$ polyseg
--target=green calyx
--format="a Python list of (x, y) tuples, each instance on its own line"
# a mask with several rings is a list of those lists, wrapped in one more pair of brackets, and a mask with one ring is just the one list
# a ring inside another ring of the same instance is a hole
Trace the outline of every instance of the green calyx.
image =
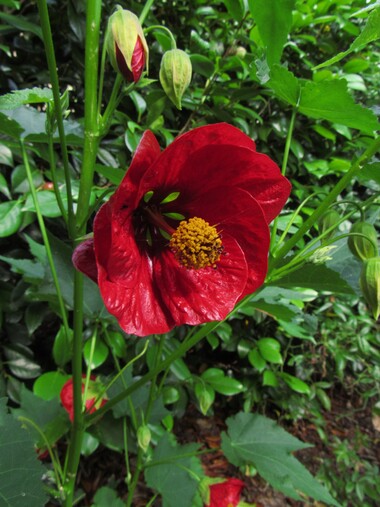
[(184, 93), (190, 83), (192, 74), (192, 67), (190, 58), (184, 51), (177, 49), (173, 49), (166, 52), (163, 56), (161, 63), (159, 76), (162, 87), (169, 98), (175, 105), (178, 109), (182, 109), (181, 99)]
[(352, 254), (357, 258), (362, 261), (378, 256), (377, 239), (377, 233), (375, 228), (371, 223), (361, 221), (354, 224), (349, 232), (356, 234), (349, 237), (348, 240), (348, 246)]
[(369, 259), (364, 262), (363, 265), (360, 277), (360, 286), (364, 297), (373, 314), (374, 319), (377, 320), (380, 313), (380, 257), (378, 256)]

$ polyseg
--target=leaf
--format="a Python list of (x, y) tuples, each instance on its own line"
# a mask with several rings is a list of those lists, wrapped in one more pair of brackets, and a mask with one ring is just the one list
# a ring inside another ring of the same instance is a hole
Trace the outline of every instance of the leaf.
[(26, 430), (22, 428), (19, 422), (15, 420), (13, 416), (8, 414), (6, 408), (6, 399), (0, 400), (0, 453), (1, 457), (0, 462), (0, 492), (1, 504), (5, 506), (30, 507), (40, 507), (45, 504), (47, 500), (42, 481), (42, 476), (46, 471), (38, 459), (34, 448), (31, 436)]
[(333, 64), (339, 61), (354, 51), (361, 49), (368, 44), (380, 38), (380, 7), (378, 7), (372, 11), (369, 16), (366, 24), (363, 30), (357, 38), (353, 42), (350, 46), (348, 50), (339, 53), (335, 56), (313, 68), (313, 70), (319, 69)]
[(280, 372), (279, 375), (290, 388), (294, 391), (303, 394), (308, 394), (310, 393), (310, 389), (308, 385), (306, 383), (299, 379), (291, 375), (286, 373)]
[(248, 0), (249, 8), (253, 18), (257, 25), (260, 36), (267, 50), (267, 58), (269, 66), (279, 62), (292, 24), (292, 12), (295, 0), (277, 0), (273, 2), (266, 0)]
[(280, 427), (272, 420), (257, 414), (240, 413), (235, 416), (228, 418), (226, 422), (228, 429), (227, 433), (223, 432), (222, 437), (222, 448), (228, 460), (236, 466), (245, 466), (253, 465), (261, 476), (275, 488), (294, 499), (301, 500), (299, 492), (331, 505), (340, 506), (329, 493), (291, 453), (310, 446), (303, 443)]
[(244, 3), (243, 0), (223, 0), (223, 2), (228, 12), (233, 19), (240, 22), (243, 18), (245, 13)]
[(380, 184), (380, 162), (372, 162), (374, 163), (366, 164), (363, 168), (359, 173), (358, 176), (359, 181), (360, 180), (373, 180)]
[(87, 367), (90, 367), (91, 370), (95, 369), (105, 362), (109, 354), (109, 350), (102, 340), (98, 339), (96, 342), (93, 352), (92, 357), (91, 365), (89, 365), (91, 354), (92, 340), (87, 340), (84, 346), (83, 350), (83, 354)]
[(280, 279), (275, 281), (276, 286), (293, 288), (300, 287), (310, 288), (319, 291), (327, 291), (335, 293), (349, 294), (353, 294), (353, 290), (343, 278), (336, 272), (321, 264), (306, 264), (296, 271), (285, 276)]
[(42, 41), (43, 39), (42, 32), (41, 28), (37, 25), (28, 21), (27, 19), (19, 14), (15, 15), (8, 14), (0, 11), (0, 18), (6, 23), (10, 25), (15, 27), (21, 31), (30, 32), (38, 36)]
[(44, 269), (42, 265), (36, 262), (29, 259), (14, 259), (10, 257), (0, 256), (0, 260), (1, 260), (10, 264), (12, 271), (21, 274), (26, 280), (35, 281), (39, 281), (43, 280), (44, 276)]
[(145, 471), (145, 479), (148, 486), (161, 494), (163, 502), (163, 507), (193, 507), (193, 500), (197, 492), (198, 482), (204, 475), (200, 461), (195, 455), (198, 450), (198, 444), (190, 444), (178, 446), (171, 434), (166, 433), (160, 440)]
[(214, 63), (208, 58), (202, 55), (198, 54), (192, 54), (190, 57), (194, 73), (197, 73), (207, 78), (210, 78), (214, 72)]
[(41, 398), (46, 401), (48, 401), (54, 398), (58, 399), (63, 386), (70, 377), (69, 375), (65, 375), (58, 371), (51, 371), (43, 374), (34, 382), (33, 387), (33, 393)]
[(53, 100), (53, 94), (51, 88), (41, 88), (35, 87), (33, 88), (13, 91), (4, 95), (0, 97), (0, 110), (9, 110), (17, 108), (23, 105), (35, 103), (45, 103)]
[(6, 237), (10, 236), (18, 231), (21, 225), (23, 216), (22, 207), (20, 201), (8, 201), (0, 204), (0, 237)]
[(106, 486), (102, 486), (96, 493), (94, 497), (94, 502), (91, 507), (104, 507), (108, 506), (117, 507), (124, 507), (125, 503), (118, 497), (116, 491)]
[(33, 353), (27, 346), (18, 343), (7, 346), (4, 346), (3, 350), (7, 360), (7, 366), (16, 377), (23, 379), (30, 379), (38, 377), (41, 373), (40, 365), (34, 361)]
[(315, 82), (308, 81), (302, 88), (299, 111), (309, 117), (317, 119), (323, 119), (345, 125), (362, 131), (369, 134), (380, 128), (379, 122), (373, 112), (355, 103), (347, 88), (347, 81), (343, 79)]
[(298, 79), (294, 75), (294, 74), (285, 68), (279, 65), (275, 65), (271, 68), (270, 75), (270, 79), (267, 84), (275, 93), (277, 97), (291, 105), (296, 106), (298, 102), (301, 88)]
[(282, 364), (282, 357), (280, 351), (281, 347), (280, 343), (276, 340), (272, 338), (263, 338), (258, 340), (257, 345), (261, 355), (267, 362), (278, 364)]
[(266, 361), (265, 360), (257, 349), (256, 348), (251, 350), (248, 354), (248, 359), (251, 365), (255, 367), (259, 372), (263, 371), (266, 365)]

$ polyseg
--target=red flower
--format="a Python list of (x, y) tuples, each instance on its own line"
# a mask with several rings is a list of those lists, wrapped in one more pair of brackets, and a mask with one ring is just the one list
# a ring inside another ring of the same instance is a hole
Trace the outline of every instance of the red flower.
[(116, 59), (119, 70), (124, 77), (127, 82), (132, 82), (137, 83), (139, 80), (145, 67), (146, 61), (146, 56), (145, 49), (142, 42), (138, 36), (136, 43), (132, 56), (130, 65), (131, 71), (123, 54), (115, 42), (115, 49)]
[[(117, 319), (124, 331), (142, 336), (166, 332), (177, 325), (186, 324), (192, 325), (224, 319), (240, 299), (256, 290), (264, 281), (266, 275), (269, 238), (268, 224), (277, 216), (289, 195), (290, 185), (275, 163), (265, 155), (256, 152), (254, 142), (239, 130), (227, 124), (215, 124), (195, 129), (177, 138), (168, 148), (161, 152), (156, 139), (150, 131), (144, 133), (127, 174), (110, 200), (101, 207), (94, 220), (94, 238), (83, 243), (74, 251), (73, 260), (75, 267), (97, 282), (106, 307)], [(179, 226), (178, 218), (182, 216), (184, 220)]]
[(206, 507), (236, 507), (240, 501), (240, 497), (241, 491), (244, 487), (244, 483), (240, 480), (235, 478), (230, 478), (226, 482), (214, 484), (209, 486), (210, 492), (210, 504)]
[[(92, 413), (94, 412), (106, 403), (107, 400), (103, 398), (96, 400), (100, 393), (100, 389), (99, 384), (96, 383), (96, 376), (91, 375), (86, 395), (85, 407), (87, 413)], [(61, 390), (60, 396), (61, 402), (63, 406), (68, 413), (71, 421), (73, 421), (74, 416), (73, 393), (73, 379), (71, 378), (64, 384)], [(82, 381), (82, 394), (84, 393), (85, 385)], [(83, 375), (81, 376), (84, 378), (87, 376)]]

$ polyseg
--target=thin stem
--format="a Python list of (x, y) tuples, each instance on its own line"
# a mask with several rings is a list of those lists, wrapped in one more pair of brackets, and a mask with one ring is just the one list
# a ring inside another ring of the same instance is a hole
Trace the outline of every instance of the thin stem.
[[(185, 355), (187, 351), (201, 341), (205, 336), (211, 332), (221, 324), (221, 322), (211, 322), (204, 325), (187, 341), (183, 343), (169, 356), (158, 365), (147, 373), (127, 389), (110, 400), (94, 414), (89, 414), (87, 417), (87, 421), (90, 426), (92, 420), (106, 412), (112, 408), (128, 396), (154, 378), (162, 371), (169, 367), (177, 359)], [(241, 302), (235, 309), (241, 306)]]
[[(286, 172), (288, 162), (291, 144), (293, 133), (297, 111), (297, 108), (293, 108), (292, 115), (290, 120), (284, 151), (284, 153), (281, 172), (284, 177)], [(277, 228), (279, 217), (277, 216), (273, 223), (271, 233), (270, 249), (272, 252), (276, 240)]]
[(139, 17), (139, 20), (141, 24), (143, 24), (152, 6), (153, 6), (154, 0), (147, 0), (147, 1)]
[(70, 337), (70, 331), (65, 304), (63, 298), (55, 265), (46, 228), (39, 204), (35, 187), (34, 187), (32, 174), (23, 139), (20, 142), (22, 156), (33, 201), (42, 237), (46, 251), (46, 253), (54, 284), (58, 300), (61, 316), (65, 330), (66, 342), (68, 345)]
[(67, 146), (66, 142), (60, 98), (59, 82), (55, 55), (48, 10), (46, 0), (37, 0), (38, 7), (43, 35), (45, 50), (52, 88), (55, 106), (55, 111), (60, 141), (65, 178), (68, 207), (68, 228), (70, 237), (74, 237), (74, 216), (69, 163)]
[(176, 49), (177, 47), (175, 39), (172, 33), (167, 27), (160, 25), (152, 25), (145, 29), (144, 30), (145, 34), (150, 33), (148, 32), (158, 30), (168, 34), (171, 42), (171, 49)]
[(357, 174), (368, 161), (380, 148), (380, 137), (379, 135), (365, 151), (351, 166), (347, 173), (342, 177), (320, 205), (308, 219), (304, 223), (296, 233), (287, 241), (283, 247), (279, 249), (276, 255), (276, 258), (271, 260), (270, 265), (270, 269), (272, 270), (298, 242), (313, 226), (337, 197), (350, 183)]

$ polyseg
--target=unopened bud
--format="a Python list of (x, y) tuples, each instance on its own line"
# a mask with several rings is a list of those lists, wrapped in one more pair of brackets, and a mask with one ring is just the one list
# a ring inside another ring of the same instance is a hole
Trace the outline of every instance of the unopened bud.
[(173, 49), (164, 53), (161, 63), (159, 76), (161, 84), (166, 94), (178, 109), (182, 109), (181, 100), (184, 93), (191, 81), (192, 69), (191, 61), (188, 55), (184, 51), (177, 49)]
[(371, 224), (366, 222), (361, 221), (354, 224), (351, 228), (350, 232), (355, 233), (361, 234), (364, 236), (359, 236), (353, 235), (348, 238), (348, 246), (353, 255), (359, 259), (363, 261), (369, 259), (378, 255), (377, 243), (377, 235), (375, 227)]
[(111, 63), (114, 69), (122, 74), (126, 81), (131, 82), (138, 82), (146, 64), (148, 68), (148, 48), (141, 25), (137, 16), (128, 10), (119, 9), (109, 18), (106, 41), (105, 42)]
[(364, 261), (360, 278), (360, 286), (364, 297), (373, 314), (373, 317), (377, 320), (380, 313), (380, 257), (377, 256)]
[(146, 453), (149, 447), (151, 439), (151, 432), (148, 426), (147, 425), (143, 425), (138, 428), (137, 433), (137, 439), (139, 447)]

